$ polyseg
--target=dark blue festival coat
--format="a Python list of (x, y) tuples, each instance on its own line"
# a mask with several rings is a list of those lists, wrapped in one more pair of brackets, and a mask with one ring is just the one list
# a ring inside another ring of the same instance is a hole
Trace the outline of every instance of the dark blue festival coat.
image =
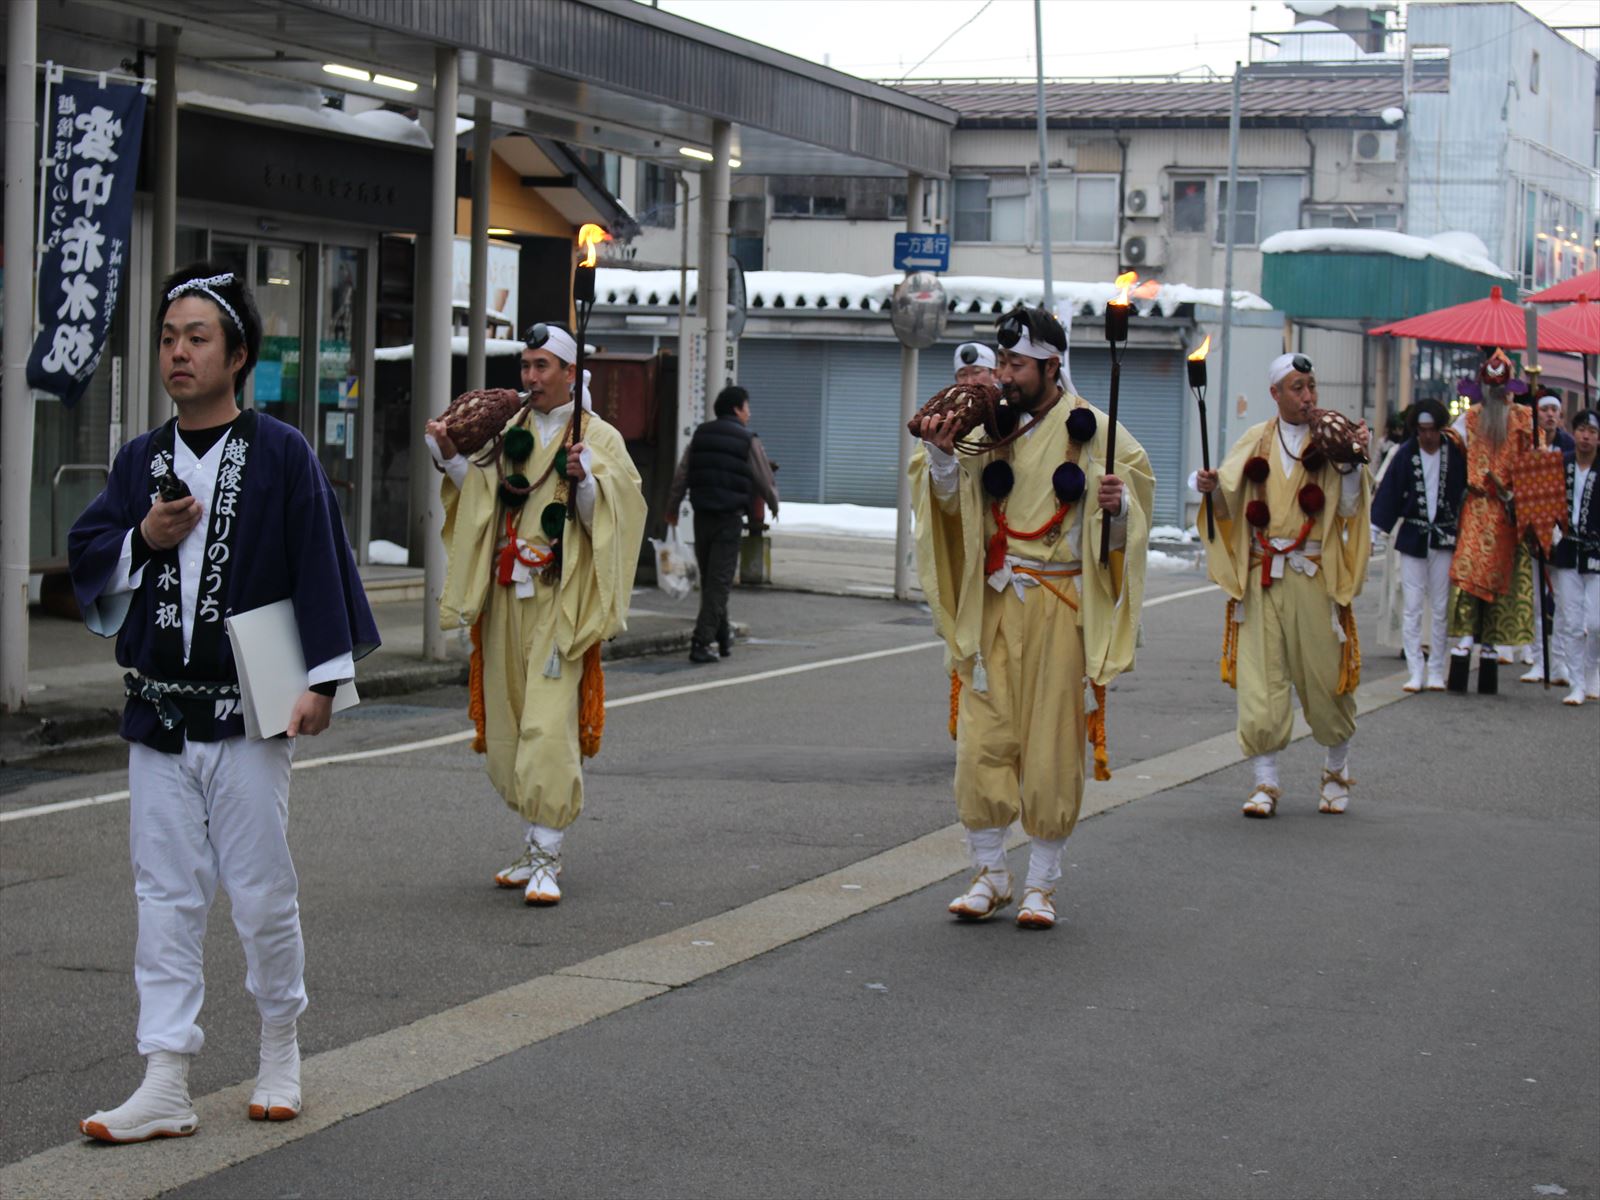
[(1448, 434), (1441, 437), (1439, 494), (1433, 523), (1428, 522), (1426, 488), (1419, 445), (1415, 436), (1403, 443), (1386, 471), (1371, 505), (1371, 524), (1377, 528), (1389, 533), (1400, 523), (1393, 540), (1397, 551), (1410, 557), (1426, 558), (1429, 550), (1450, 550), (1455, 546), (1459, 511), (1467, 480), (1466, 454)]
[[(348, 653), (358, 660), (379, 645), (379, 637), (332, 489), (310, 446), (298, 430), (267, 415), (251, 412), (240, 420), (255, 420), (240, 488), (224, 608), (224, 616), (292, 599), (305, 661), (310, 668)], [(149, 511), (155, 491), (151, 470), (159, 429), (135, 438), (118, 452), (105, 488), (76, 521), (68, 538), (70, 574), (78, 603), (92, 632), (115, 638), (117, 663), (152, 679), (238, 682), (229, 638), (214, 638), (215, 651), (206, 662), (197, 630), (189, 663), (163, 658), (155, 625), (157, 561), (146, 562), (139, 586), (130, 593), (103, 595), (115, 575), (126, 535)], [(184, 721), (174, 731), (163, 728), (153, 703), (130, 695), (122, 714), (121, 736), (166, 752), (181, 751), (183, 739), (210, 741), (244, 735), (241, 715), (217, 716), (214, 701), (183, 703)]]
[[(1552, 552), (1551, 561), (1554, 566), (1578, 570), (1581, 574), (1600, 573), (1600, 457), (1597, 458), (1587, 478), (1579, 514), (1579, 521), (1569, 530), (1563, 531), (1563, 536)], [(1576, 474), (1575, 452), (1568, 452), (1564, 455), (1566, 479), (1567, 513), (1571, 515)]]

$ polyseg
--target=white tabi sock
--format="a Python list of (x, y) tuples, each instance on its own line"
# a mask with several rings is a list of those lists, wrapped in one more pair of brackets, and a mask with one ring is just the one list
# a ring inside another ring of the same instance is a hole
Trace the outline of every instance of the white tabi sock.
[(564, 839), (564, 831), (533, 823), (528, 823), (526, 835), (530, 846), (536, 846), (552, 857), (559, 856)]
[(1031, 838), (1029, 867), (1025, 887), (1048, 892), (1054, 888), (1061, 876), (1060, 866), (1066, 839), (1051, 839)]
[[(192, 1056), (169, 1051), (154, 1051), (146, 1056), (146, 1073), (142, 1083), (123, 1104), (112, 1110), (97, 1112), (83, 1122), (85, 1133), (115, 1141), (137, 1141), (164, 1134), (191, 1134), (197, 1125), (187, 1084), (187, 1074)], [(93, 1131), (87, 1128), (91, 1123), (98, 1128)]]
[(1255, 787), (1265, 786), (1275, 788), (1279, 787), (1279, 782), (1276, 751), (1253, 756), (1250, 761), (1253, 769)]
[(970, 856), (974, 867), (980, 869), (987, 868), (993, 873), (1004, 878), (1009, 878), (1004, 848), (1007, 830), (999, 828), (967, 830), (966, 837)]
[(262, 1022), (260, 1044), (260, 1063), (257, 1080), (250, 1102), (250, 1115), (255, 1119), (266, 1119), (276, 1110), (281, 1113), (284, 1109), (297, 1114), (301, 1109), (300, 1058), (297, 1036), (297, 1022), (292, 1020), (284, 1023)]
[(1325, 765), (1327, 770), (1345, 777), (1351, 743), (1351, 739), (1347, 739), (1335, 746), (1327, 747)]

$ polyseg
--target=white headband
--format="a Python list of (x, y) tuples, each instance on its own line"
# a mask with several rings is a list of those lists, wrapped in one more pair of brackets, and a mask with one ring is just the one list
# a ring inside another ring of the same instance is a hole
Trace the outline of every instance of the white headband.
[(1275, 386), (1295, 370), (1294, 363), (1295, 359), (1304, 357), (1298, 353), (1285, 353), (1274, 359), (1269, 367), (1269, 386)]
[[(964, 367), (973, 366), (988, 368), (992, 370), (996, 364), (994, 352), (987, 346), (977, 342), (967, 342), (957, 347), (954, 354), (954, 370), (958, 372)], [(971, 361), (967, 361), (963, 356), (971, 351), (974, 356)]]
[(1047, 343), (1035, 343), (1031, 337), (1031, 332), (1024, 323), (1020, 329), (1020, 336), (1016, 344), (1005, 348), (1009, 352), (1043, 361), (1053, 357), (1063, 361), (1067, 358), (1065, 351)]
[(173, 287), (167, 294), (166, 299), (169, 305), (183, 294), (195, 291), (201, 292), (212, 300), (225, 311), (242, 337), (246, 336), (242, 323), (236, 311), (224, 298), (212, 289), (234, 283), (235, 277), (232, 271), (218, 275), (188, 280)]
[(573, 337), (564, 330), (554, 326), (547, 326), (545, 340), (541, 345), (529, 348), (539, 350), (548, 350), (564, 363), (571, 364), (577, 361), (577, 348)]
[(1436, 426), (1437, 422), (1433, 414), (1427, 411), (1423, 411), (1418, 414), (1416, 418), (1416, 425), (1420, 428), (1425, 426), (1430, 428)]
[(1547, 395), (1540, 398), (1538, 402), (1538, 408), (1550, 407), (1560, 409), (1562, 406), (1561, 400), (1555, 395)]

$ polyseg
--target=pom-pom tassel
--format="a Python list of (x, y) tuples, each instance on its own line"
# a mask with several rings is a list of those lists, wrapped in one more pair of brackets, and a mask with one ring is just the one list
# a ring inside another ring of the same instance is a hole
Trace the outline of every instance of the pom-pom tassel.
[(482, 625), (484, 619), (481, 615), (471, 628), (470, 635), (472, 647), (469, 668), (469, 717), (474, 725), (474, 737), (470, 746), (475, 753), (482, 754), (486, 752), (486, 716), (484, 682), (484, 656), (482, 644)]
[(974, 663), (972, 671), (972, 689), (979, 694), (987, 694), (988, 690), (987, 672), (980, 652), (974, 656)]
[(553, 647), (550, 655), (545, 665), (543, 672), (544, 678), (560, 679), (562, 671), (562, 658), (559, 648)]
[(1007, 544), (1007, 539), (1004, 529), (997, 529), (988, 540), (985, 559), (985, 576), (990, 575), (1002, 569), (1005, 561)]
[(593, 758), (600, 751), (605, 722), (605, 682), (600, 643), (596, 642), (585, 652), (579, 694), (579, 721), (580, 753), (583, 758)]

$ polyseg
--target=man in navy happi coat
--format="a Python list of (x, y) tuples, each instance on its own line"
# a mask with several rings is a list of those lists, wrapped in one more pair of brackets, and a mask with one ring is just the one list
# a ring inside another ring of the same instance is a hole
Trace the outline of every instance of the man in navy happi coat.
[[(125, 1103), (79, 1122), (85, 1135), (113, 1143), (192, 1134), (198, 1125), (188, 1093), (187, 1068), (205, 1039), (197, 1022), (203, 998), (202, 947), (206, 918), (219, 883), (228, 893), (247, 964), (246, 984), (262, 1017), (260, 1069), (247, 1114), (254, 1119), (290, 1120), (301, 1108), (297, 1018), (307, 1005), (295, 873), (287, 842), (288, 794), (295, 736), (327, 729), (337, 684), (354, 677), (354, 661), (377, 646), (378, 638), (332, 490), (311, 448), (296, 429), (235, 402), (259, 354), (262, 324), (250, 291), (231, 273), (200, 263), (167, 280), (157, 317), (161, 374), (179, 416), (122, 447), (103, 491), (75, 523), (68, 540), (72, 583), (88, 628), (116, 641), (117, 662), (128, 669), (121, 735), (129, 741), (130, 839), (138, 914), (134, 977), (139, 999), (138, 1050), (146, 1058), (145, 1080)], [(292, 710), (287, 738), (246, 738), (226, 618), (286, 599), (293, 604), (310, 685)]]
[[(1439, 402), (1425, 399), (1413, 410), (1413, 436), (1401, 445), (1386, 470), (1371, 507), (1371, 525), (1392, 535), (1400, 559), (1404, 605), (1402, 640), (1410, 674), (1405, 691), (1445, 690), (1445, 668), (1449, 651), (1446, 634), (1451, 565), (1457, 536), (1457, 518), (1466, 483), (1466, 457), (1460, 445), (1444, 432), (1448, 416)], [(1425, 602), (1431, 614), (1430, 654), (1424, 659), (1420, 626)]]

